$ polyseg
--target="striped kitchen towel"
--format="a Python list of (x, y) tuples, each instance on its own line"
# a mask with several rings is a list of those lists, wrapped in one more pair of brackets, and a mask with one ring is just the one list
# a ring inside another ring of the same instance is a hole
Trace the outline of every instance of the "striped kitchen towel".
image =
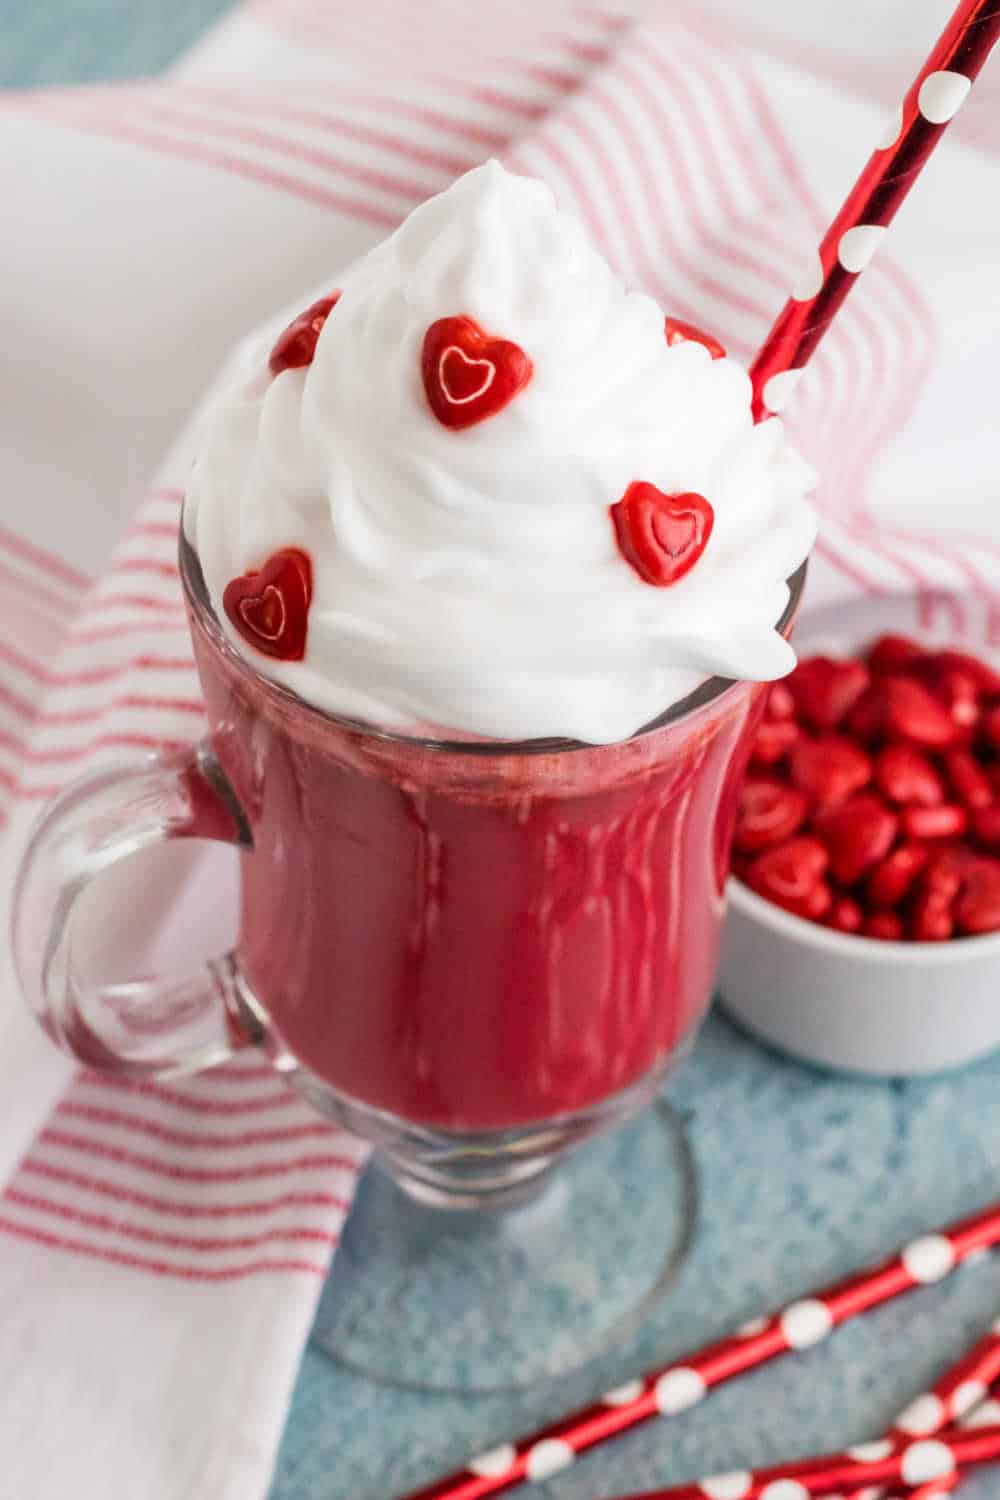
[[(246, 327), (296, 311), (422, 199), (489, 154), (545, 179), (585, 221), (621, 274), (749, 359), (879, 126), (875, 110), (794, 67), (654, 7), (518, 0), (493, 8), (384, 0), (255, 0), (239, 9), (169, 77), (139, 84), (10, 94), (0, 102), (0, 195), (10, 212), (0, 252), (4, 360), (0, 455), (6, 505), (0, 542), (5, 627), (0, 648), (0, 904), (5, 905), (25, 829), (43, 801), (99, 758), (188, 742), (203, 725), (175, 566), (177, 523), (197, 415), (137, 505), (135, 497), (227, 350)], [(317, 1118), (254, 1058), (186, 1083), (129, 1085), (74, 1071), (22, 1016), (9, 971), (0, 986), (0, 1281), (4, 1490), (19, 1499), (250, 1500), (265, 1493), (295, 1371), (361, 1161), (361, 1148)], [(789, 425), (821, 474), (822, 524), (810, 600), (912, 588), (957, 631), (962, 607), (941, 590), (992, 598), (1000, 573), (1000, 511), (989, 503), (1000, 456), (991, 406), (998, 318), (990, 240), (1000, 219), (987, 158), (949, 140), (899, 224), (892, 247), (866, 274), (804, 381)], [(47, 1443), (26, 1443), (41, 1409), (58, 1415)]]

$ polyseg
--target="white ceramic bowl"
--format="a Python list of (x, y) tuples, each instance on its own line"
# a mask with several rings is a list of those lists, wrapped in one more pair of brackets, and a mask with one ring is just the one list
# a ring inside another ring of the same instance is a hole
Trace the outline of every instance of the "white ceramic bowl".
[[(719, 983), (723, 1004), (744, 1026), (774, 1046), (812, 1063), (874, 1075), (922, 1075), (960, 1066), (1000, 1046), (1000, 933), (939, 943), (885, 942), (839, 933), (788, 914), (734, 879), (729, 886), (729, 910), (723, 936)], [(1000, 620), (984, 602), (942, 594), (926, 596), (886, 596), (812, 614), (795, 633), (800, 657), (817, 653), (848, 654), (886, 631), (901, 632), (936, 645), (954, 645), (995, 661), (1000, 640)]]

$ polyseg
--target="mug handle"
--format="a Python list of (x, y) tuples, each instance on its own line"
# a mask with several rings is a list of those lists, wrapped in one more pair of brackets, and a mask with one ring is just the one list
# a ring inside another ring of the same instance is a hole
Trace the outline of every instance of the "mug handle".
[(73, 916), (80, 898), (95, 878), (124, 858), (178, 838), (208, 839), (252, 849), (252, 836), (243, 811), (208, 741), (181, 751), (149, 756), (136, 765), (104, 769), (73, 784), (52, 804), (33, 833), (17, 874), (12, 917), (12, 951), (20, 984), (40, 1023), (57, 1043), (87, 1065), (121, 1076), (161, 1080), (217, 1066), (243, 1047), (263, 1041), (263, 1028), (233, 952), (209, 961), (187, 978), (147, 978), (104, 984), (90, 983), (79, 974), (73, 951)]

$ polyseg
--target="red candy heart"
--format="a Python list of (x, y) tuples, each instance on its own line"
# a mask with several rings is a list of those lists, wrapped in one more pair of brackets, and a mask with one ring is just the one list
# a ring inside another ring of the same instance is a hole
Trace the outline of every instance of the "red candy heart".
[(276, 341), (269, 358), (269, 369), (274, 376), (287, 369), (304, 367), (312, 363), (317, 342), (329, 314), (340, 298), (340, 290), (329, 296), (319, 299), (289, 324)]
[(874, 766), (875, 780), (879, 788), (890, 801), (899, 804), (914, 804), (920, 806), (937, 806), (945, 800), (945, 788), (939, 773), (925, 754), (909, 745), (894, 744), (885, 747), (877, 756)]
[(813, 920), (820, 920), (830, 909), (833, 899), (830, 888), (823, 878), (828, 862), (827, 852), (821, 843), (811, 837), (797, 837), (757, 855), (746, 871), (746, 881), (754, 891), (787, 910)]
[(957, 748), (945, 752), (943, 757), (945, 768), (952, 786), (959, 799), (969, 808), (974, 810), (990, 806), (995, 800), (995, 790), (990, 780), (972, 753), (968, 749)]
[(817, 656), (801, 661), (786, 681), (801, 716), (813, 727), (822, 730), (835, 728), (858, 701), (869, 683), (869, 672), (862, 662), (851, 660), (844, 661), (822, 656)]
[(904, 929), (902, 920), (896, 912), (888, 910), (877, 910), (866, 918), (861, 929), (862, 935), (882, 941), (899, 941), (904, 935)]
[(793, 784), (809, 798), (817, 808), (842, 802), (868, 784), (872, 774), (872, 764), (868, 755), (851, 740), (839, 735), (829, 734), (813, 740), (802, 739), (792, 748), (789, 761), (790, 774)]
[(697, 342), (703, 345), (710, 353), (713, 359), (725, 358), (726, 349), (715, 339), (691, 324), (668, 316), (665, 320), (666, 343), (670, 346), (686, 342)]
[(261, 653), (282, 660), (301, 660), (305, 651), (309, 607), (312, 595), (312, 568), (309, 556), (299, 549), (284, 549), (272, 555), (259, 570), (252, 570), (231, 581), (224, 590), (223, 605), (227, 617), (247, 642)]
[(845, 729), (861, 743), (872, 746), (878, 743), (882, 740), (886, 714), (884, 701), (877, 687), (873, 686), (864, 690), (846, 717)]
[(773, 684), (768, 691), (765, 704), (764, 716), (767, 721), (787, 721), (795, 716), (795, 701), (790, 691), (785, 683), (780, 681)]
[(960, 669), (949, 669), (939, 670), (929, 683), (935, 696), (943, 703), (957, 730), (959, 738), (968, 741), (972, 737), (982, 714), (977, 684), (971, 675)]
[(969, 816), (967, 808), (959, 804), (943, 803), (932, 807), (911, 806), (903, 809), (900, 815), (900, 826), (905, 835), (914, 839), (950, 838), (962, 835), (968, 826)]
[(867, 655), (867, 661), (872, 673), (876, 675), (896, 674), (920, 665), (926, 659), (926, 650), (910, 638), (899, 634), (887, 633), (876, 639)]
[(896, 907), (905, 898), (916, 879), (928, 863), (930, 852), (924, 844), (916, 841), (902, 843), (872, 869), (868, 877), (866, 890), (869, 904), (876, 909)]
[(734, 832), (734, 848), (741, 853), (755, 853), (771, 845), (786, 841), (798, 831), (805, 819), (808, 803), (802, 793), (779, 782), (752, 778), (744, 784)]
[(936, 651), (928, 659), (928, 667), (931, 675), (940, 677), (952, 672), (959, 672), (971, 679), (978, 691), (992, 697), (1000, 695), (1000, 675), (990, 665), (967, 653), (953, 649)]
[(704, 552), (714, 527), (714, 510), (706, 498), (694, 492), (666, 494), (646, 481), (631, 483), (621, 500), (610, 508), (620, 552), (645, 582), (660, 587), (672, 585), (692, 569)]
[(864, 920), (864, 914), (858, 903), (849, 897), (842, 896), (835, 899), (831, 908), (824, 919), (824, 925), (846, 933), (855, 933), (859, 931)]
[(869, 793), (861, 793), (848, 801), (824, 811), (813, 820), (814, 831), (828, 852), (830, 869), (835, 878), (844, 884), (852, 884), (887, 855), (894, 841), (899, 824), (896, 817), (879, 798)]
[(917, 941), (947, 941), (953, 934), (955, 925), (952, 906), (962, 887), (962, 862), (954, 853), (947, 853), (938, 857), (928, 866), (920, 880), (919, 888), (910, 913), (910, 936)]
[(962, 890), (955, 902), (953, 912), (955, 921), (962, 932), (973, 935), (996, 931), (1000, 926), (1000, 862), (986, 856), (970, 859), (963, 872)]
[(794, 719), (764, 720), (760, 726), (755, 737), (751, 753), (751, 765), (770, 767), (777, 765), (802, 736), (802, 730)]
[(464, 428), (495, 415), (512, 400), (532, 377), (533, 362), (516, 343), (488, 335), (471, 317), (457, 316), (439, 319), (427, 329), (422, 348), (421, 369), (425, 392), (433, 413), (442, 424), (453, 429)]
[(956, 736), (956, 727), (948, 712), (918, 681), (902, 676), (889, 676), (880, 681), (886, 712), (886, 721), (889, 732), (900, 739), (920, 746), (938, 749), (953, 743)]

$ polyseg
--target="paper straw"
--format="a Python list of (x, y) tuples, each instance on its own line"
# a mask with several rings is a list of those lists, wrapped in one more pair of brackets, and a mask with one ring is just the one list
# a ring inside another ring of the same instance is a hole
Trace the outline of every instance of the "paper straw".
[[(992, 1386), (1000, 1377), (1000, 1319), (997, 1319), (986, 1334), (952, 1366), (948, 1368), (929, 1390), (917, 1396), (902, 1410), (885, 1436), (891, 1439), (930, 1437), (946, 1431), (954, 1426), (967, 1427), (982, 1425), (987, 1422), (1000, 1423), (1000, 1404), (989, 1399)], [(920, 1500), (927, 1500), (946, 1494), (957, 1482), (953, 1474), (944, 1479), (930, 1480)], [(877, 1487), (865, 1490), (866, 1500), (884, 1500), (891, 1492)]]
[[(905, 1462), (906, 1451), (933, 1438), (951, 1439), (959, 1430), (992, 1425), (1000, 1432), (1000, 1405), (988, 1399), (991, 1387), (1000, 1374), (1000, 1321), (926, 1391), (908, 1403), (884, 1437), (849, 1448), (842, 1454), (773, 1466), (755, 1476), (746, 1471), (714, 1476), (678, 1490), (663, 1491), (663, 1500), (693, 1496), (700, 1500), (713, 1500), (713, 1493), (754, 1496), (754, 1484), (762, 1484), (765, 1500), (769, 1484), (776, 1498), (783, 1493), (786, 1500), (831, 1492), (823, 1487), (834, 1469), (838, 1478), (829, 1481), (835, 1491), (841, 1482), (850, 1489), (843, 1472), (844, 1465), (860, 1465), (854, 1485), (863, 1484), (866, 1500), (881, 1500), (891, 1493), (874, 1481), (872, 1465), (895, 1455), (901, 1458), (900, 1480), (907, 1484), (907, 1474), (920, 1473), (921, 1457)], [(939, 1472), (922, 1485), (924, 1500), (945, 1494), (958, 1482), (958, 1470), (949, 1462), (942, 1477)]]
[(937, 1432), (961, 1420), (987, 1399), (994, 1384), (1000, 1377), (1000, 1320), (997, 1320), (971, 1350), (945, 1372), (929, 1391), (918, 1396), (899, 1414), (889, 1436), (907, 1437), (924, 1436)]
[[(957, 1472), (942, 1479), (936, 1479), (904, 1492), (905, 1500), (936, 1500), (954, 1490), (961, 1481), (963, 1475)], [(993, 1398), (988, 1398), (959, 1419), (958, 1426), (965, 1429), (1000, 1424), (1000, 1402)], [(856, 1500), (862, 1500), (863, 1491), (858, 1493)], [(874, 1495), (869, 1495), (866, 1500), (874, 1500)]]
[(958, 1474), (965, 1468), (1000, 1460), (1000, 1424), (987, 1427), (943, 1432), (936, 1437), (883, 1439), (854, 1446), (842, 1452), (812, 1457), (753, 1472), (737, 1471), (707, 1477), (693, 1483), (629, 1496), (621, 1500), (808, 1500), (874, 1485), (922, 1486)]
[(824, 1339), (835, 1327), (918, 1286), (940, 1281), (969, 1255), (1000, 1243), (1000, 1203), (995, 1203), (979, 1213), (932, 1234), (922, 1236), (885, 1261), (794, 1302), (773, 1316), (755, 1321), (730, 1336), (611, 1390), (596, 1402), (520, 1440), (499, 1445), (469, 1462), (465, 1467), (414, 1493), (409, 1500), (479, 1500), (526, 1481), (540, 1481), (571, 1464), (577, 1455), (655, 1416), (675, 1416), (701, 1401), (709, 1390), (788, 1352), (808, 1348)]
[(896, 118), (854, 185), (751, 366), (756, 419), (783, 409), (801, 372), (839, 308), (884, 237), (887, 228), (951, 120), (960, 108), (1000, 33), (1000, 7), (997, 0), (962, 0), (906, 95)]

